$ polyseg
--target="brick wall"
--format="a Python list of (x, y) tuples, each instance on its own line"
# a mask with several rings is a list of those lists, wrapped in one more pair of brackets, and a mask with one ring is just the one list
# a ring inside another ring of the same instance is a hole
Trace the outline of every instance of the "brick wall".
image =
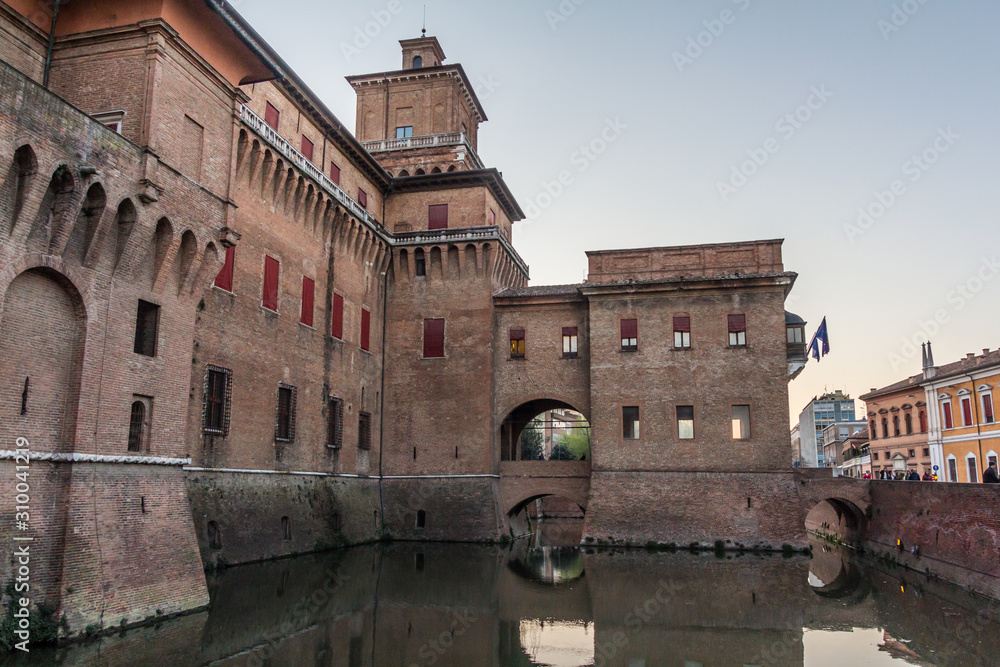
[[(928, 571), (970, 589), (995, 597), (1000, 596), (1000, 565), (997, 560), (1000, 544), (1000, 517), (997, 513), (1000, 491), (996, 485), (952, 483), (900, 482), (884, 482), (872, 481), (871, 487), (873, 513), (867, 527), (867, 548), (876, 553), (884, 553), (920, 572)], [(902, 551), (896, 546), (897, 539), (902, 541)], [(918, 547), (917, 556), (910, 552), (913, 547)]]

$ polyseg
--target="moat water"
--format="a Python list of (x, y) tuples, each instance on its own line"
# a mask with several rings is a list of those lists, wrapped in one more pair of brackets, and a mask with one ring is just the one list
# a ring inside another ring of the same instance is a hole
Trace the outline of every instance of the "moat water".
[(859, 558), (853, 553), (816, 541), (812, 556), (673, 552), (574, 547), (579, 524), (548, 522), (540, 535), (507, 547), (458, 544), (398, 543), (368, 546), (227, 569), (210, 577), (211, 610), (60, 649), (36, 649), (30, 654), (0, 660), (22, 665), (291, 666), (559, 666), (677, 667), (768, 665), (1000, 665), (1000, 604), (900, 568)]

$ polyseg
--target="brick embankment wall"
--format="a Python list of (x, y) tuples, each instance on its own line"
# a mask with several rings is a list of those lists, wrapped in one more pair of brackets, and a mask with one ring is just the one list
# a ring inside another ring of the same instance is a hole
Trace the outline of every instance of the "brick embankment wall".
[(804, 549), (807, 545), (793, 473), (679, 473), (629, 472), (615, 473), (593, 472), (584, 530), (584, 541), (622, 541), (641, 546), (650, 541), (685, 546), (696, 542), (704, 546), (712, 546), (720, 539), (728, 548), (757, 547), (780, 549), (785, 544)]
[[(208, 567), (225, 564), (230, 565), (317, 551), (379, 539), (381, 518), (377, 480), (294, 474), (268, 474), (188, 470), (187, 481), (198, 544), (204, 564)], [(214, 522), (216, 543), (211, 545), (209, 522)], [(289, 519), (286, 533), (283, 516)]]
[[(872, 515), (867, 530), (866, 548), (872, 553), (889, 555), (913, 570), (934, 574), (968, 589), (994, 597), (1000, 596), (1000, 485), (948, 483), (900, 482), (872, 482)], [(902, 540), (902, 550), (897, 547), (897, 540)], [(917, 547), (918, 554), (911, 553), (912, 547)]]
[[(498, 509), (499, 492), (496, 477), (469, 477), (465, 478), (433, 478), (383, 479), (383, 497), (385, 509), (386, 531), (392, 539), (442, 541), (491, 541), (508, 532)], [(421, 509), (424, 513), (424, 528), (417, 528), (417, 515)]]

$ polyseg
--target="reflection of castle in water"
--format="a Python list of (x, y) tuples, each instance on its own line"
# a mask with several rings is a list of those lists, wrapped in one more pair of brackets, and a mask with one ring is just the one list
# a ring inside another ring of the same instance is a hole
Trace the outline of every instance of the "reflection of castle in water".
[[(464, 544), (393, 543), (228, 569), (211, 579), (212, 610), (70, 650), (81, 663), (100, 650), (102, 664), (143, 664), (143, 659), (170, 665), (344, 665), (355, 666), (464, 665), (667, 665), (691, 663), (718, 665), (804, 665), (812, 635), (863, 628), (883, 629), (880, 649), (910, 664), (990, 664), (998, 653), (998, 624), (977, 613), (988, 604), (954, 588), (895, 571), (883, 572), (853, 561), (841, 551), (816, 544), (813, 558), (731, 553), (653, 553), (637, 550), (539, 547), (520, 541), (511, 548)], [(32, 654), (44, 664), (52, 657)], [(980, 641), (967, 642), (971, 630)], [(836, 640), (850, 642), (846, 633)]]

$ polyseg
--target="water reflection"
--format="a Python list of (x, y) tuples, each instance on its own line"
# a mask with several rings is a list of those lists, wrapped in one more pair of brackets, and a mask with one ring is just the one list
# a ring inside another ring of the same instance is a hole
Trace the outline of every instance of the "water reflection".
[(401, 543), (362, 547), (226, 570), (210, 578), (211, 611), (56, 651), (35, 651), (15, 664), (130, 665), (326, 665), (410, 667), (414, 665), (511, 666), (795, 665), (883, 664), (950, 665), (997, 665), (1000, 648), (996, 605), (913, 573), (856, 560), (851, 553), (816, 543), (813, 557), (747, 554), (650, 553), (643, 550), (590, 549), (529, 543), (526, 539), (509, 548), (482, 545)]

